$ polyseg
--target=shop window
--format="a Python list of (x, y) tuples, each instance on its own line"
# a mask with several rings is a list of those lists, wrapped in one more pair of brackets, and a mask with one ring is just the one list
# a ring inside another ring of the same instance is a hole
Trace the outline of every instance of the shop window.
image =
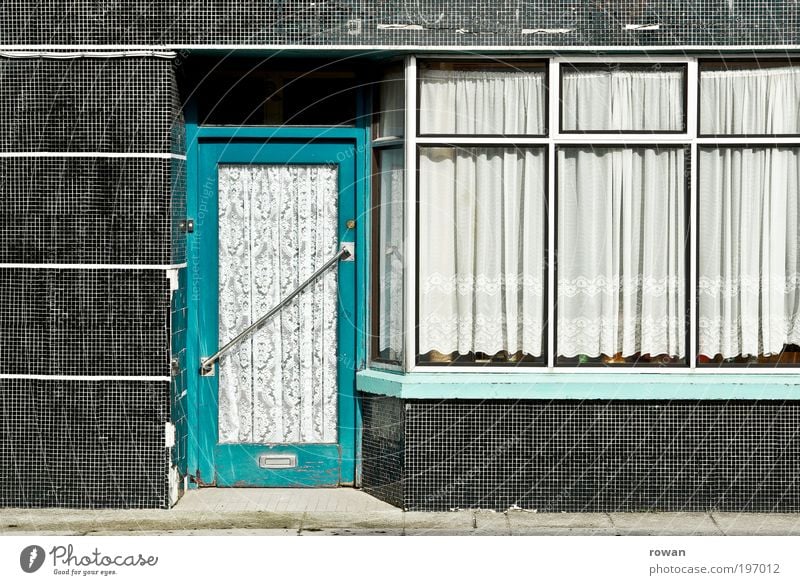
[[(623, 63), (536, 61), (418, 60), (408, 57), (405, 71), (387, 69), (378, 96), (373, 148), (376, 170), (374, 228), (373, 321), (375, 359), (409, 368), (448, 366), (519, 366), (560, 368), (693, 368), (798, 366), (800, 355), (800, 67), (788, 61), (665, 59), (664, 64), (620, 58)], [(416, 255), (404, 253), (406, 237), (416, 242)]]
[(711, 136), (761, 136), (765, 135), (780, 136), (800, 136), (800, 66), (783, 63), (726, 62), (709, 64), (700, 71), (700, 134)]
[(542, 362), (545, 304), (544, 239), (546, 219), (545, 202), (545, 150), (540, 148), (438, 146), (420, 148), (419, 158), (418, 349), (421, 363), (472, 361), (497, 363)]
[(685, 86), (686, 68), (683, 64), (678, 66), (648, 65), (568, 65), (562, 66), (561, 89), (561, 123), (563, 132), (685, 132)]
[(635, 148), (595, 147), (559, 148), (558, 157), (558, 184), (557, 347), (559, 364), (652, 365), (686, 365), (687, 272), (686, 268), (687, 234), (685, 155), (683, 148), (639, 147)]
[(376, 91), (377, 97), (376, 109), (373, 128), (376, 138), (403, 137), (405, 132), (404, 128), (405, 122), (405, 88), (404, 69), (398, 65), (390, 69), (380, 80)]
[(698, 190), (698, 365), (759, 366), (791, 365), (800, 363), (800, 211), (797, 204), (800, 187), (800, 145), (787, 142), (748, 144), (762, 136), (800, 137), (800, 66), (785, 63), (728, 62), (710, 63), (700, 71), (700, 130), (703, 135), (740, 137), (743, 143), (707, 145), (699, 149)]
[(373, 185), (373, 198), (372, 295), (374, 300), (372, 318), (372, 360), (401, 365), (404, 353), (404, 288), (405, 284), (404, 273), (405, 239), (404, 220), (404, 152), (402, 148), (385, 148), (374, 151), (375, 171)]
[(444, 62), (440, 63), (424, 63), (419, 70), (419, 131), (421, 135), (473, 135), (488, 136), (541, 135), (545, 133), (546, 74), (542, 64), (508, 64), (480, 65), (465, 63)]

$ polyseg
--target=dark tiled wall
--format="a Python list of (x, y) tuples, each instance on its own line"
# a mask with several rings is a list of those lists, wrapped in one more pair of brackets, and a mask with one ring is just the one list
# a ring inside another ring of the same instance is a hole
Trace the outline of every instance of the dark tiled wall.
[[(7, 0), (0, 9), (0, 44), (143, 45), (231, 44), (496, 46), (500, 45), (539, 46), (676, 45), (796, 44), (800, 27), (800, 8), (794, 0), (542, 0), (421, 0), (413, 2), (389, 2), (382, 0), (335, 0), (326, 2), (241, 0), (142, 2), (127, 0), (110, 3), (85, 0)], [(657, 31), (643, 28), (658, 25)], [(412, 26), (404, 30), (397, 26)]]
[(362, 443), (362, 484), (365, 491), (398, 507), (402, 507), (404, 502), (402, 484), (405, 451), (404, 442), (404, 405), (401, 399), (368, 395), (361, 393), (360, 398), (363, 424)]
[[(184, 186), (177, 160), (146, 158), (106, 158), (41, 157), (37, 158), (0, 158), (0, 262), (11, 263), (127, 264), (134, 259), (140, 264), (170, 264), (174, 255), (178, 261), (184, 260), (183, 237), (174, 237), (175, 245), (170, 243), (177, 228), (172, 226), (171, 212), (180, 217), (185, 217), (185, 209), (180, 208)], [(169, 193), (174, 193), (171, 203)]]
[[(588, 401), (584, 402), (488, 401), (409, 401), (405, 403), (405, 434), (402, 499), (407, 510), (445, 510), (455, 508), (488, 508), (501, 510), (516, 506), (542, 512), (657, 511), (797, 512), (800, 508), (800, 402), (690, 402)], [(365, 429), (387, 415), (374, 406), (385, 404), (379, 399), (364, 413)], [(378, 472), (366, 470), (371, 462), (364, 458), (364, 484)], [(397, 407), (390, 403), (386, 410), (393, 413)]]
[(167, 452), (164, 448), (165, 423), (169, 420), (169, 382), (73, 381), (13, 380), (5, 379), (0, 382), (0, 505), (24, 507), (167, 507)]
[[(185, 420), (181, 415), (185, 377), (181, 370), (185, 348), (185, 289), (172, 293), (167, 270), (117, 267), (121, 265), (168, 265), (185, 261), (185, 246), (179, 225), (185, 214), (185, 164), (169, 155), (183, 152), (183, 127), (172, 61), (155, 57), (54, 59), (53, 58), (0, 58), (0, 151), (15, 156), (0, 156), (0, 265), (0, 320), (0, 400), (3, 410), (3, 432), (0, 443), (0, 506), (166, 507), (170, 453), (166, 446), (165, 426), (174, 410), (177, 423), (185, 434)], [(163, 379), (132, 381), (76, 379), (83, 376), (149, 376)], [(55, 2), (29, 3), (30, 13), (55, 7)], [(21, 375), (66, 377), (62, 380), (8, 378)], [(178, 360), (175, 383), (170, 385), (172, 352)], [(185, 435), (182, 448), (176, 446), (173, 457), (185, 454)], [(63, 21), (63, 15), (52, 14), (53, 21)], [(41, 265), (69, 264), (61, 268)]]
[(169, 330), (170, 298), (169, 283), (163, 270), (58, 270), (39, 268), (0, 268), (0, 362), (3, 374), (49, 375), (140, 376), (169, 376)]
[(17, 151), (166, 153), (183, 146), (171, 133), (178, 97), (170, 59), (132, 57), (128, 58), (36, 59), (0, 59), (0, 149)]

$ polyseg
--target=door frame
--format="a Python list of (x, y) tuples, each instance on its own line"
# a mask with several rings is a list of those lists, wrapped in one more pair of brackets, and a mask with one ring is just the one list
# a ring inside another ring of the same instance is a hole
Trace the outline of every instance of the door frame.
[[(354, 161), (356, 227), (355, 232), (356, 253), (355, 266), (355, 354), (352, 366), (353, 373), (363, 368), (366, 360), (368, 311), (367, 286), (369, 281), (368, 240), (370, 214), (368, 213), (369, 169), (368, 149), (369, 131), (367, 127), (240, 127), (197, 126), (194, 107), (190, 103), (185, 111), (187, 135), (187, 218), (194, 220), (196, 226), (217, 217), (209, 218), (208, 197), (216, 197), (216, 185), (210, 188), (201, 184), (199, 149), (201, 143), (227, 142), (274, 143), (346, 143), (352, 146)], [(196, 227), (194, 232), (187, 234), (187, 350), (186, 354), (187, 388), (182, 411), (174, 414), (172, 418), (187, 417), (186, 458), (188, 488), (215, 485), (216, 467), (215, 454), (217, 431), (213, 425), (217, 418), (216, 385), (200, 375), (201, 296), (202, 274), (199, 231)], [(354, 405), (352, 441), (342, 442), (339, 485), (356, 485), (360, 484), (361, 450), (361, 414), (353, 374), (352, 391)], [(269, 447), (260, 447), (260, 451), (267, 451)]]

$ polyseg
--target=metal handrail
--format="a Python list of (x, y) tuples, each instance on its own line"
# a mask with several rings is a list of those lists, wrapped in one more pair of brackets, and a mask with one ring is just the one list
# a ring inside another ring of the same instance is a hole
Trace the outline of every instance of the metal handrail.
[(307, 279), (264, 315), (220, 348), (216, 353), (209, 357), (201, 360), (201, 374), (207, 374), (213, 371), (213, 367), (223, 354), (260, 328), (264, 323), (298, 295), (306, 288), (324, 273), (340, 259), (346, 259), (351, 256), (351, 252), (343, 246), (337, 253), (337, 254), (328, 260)]

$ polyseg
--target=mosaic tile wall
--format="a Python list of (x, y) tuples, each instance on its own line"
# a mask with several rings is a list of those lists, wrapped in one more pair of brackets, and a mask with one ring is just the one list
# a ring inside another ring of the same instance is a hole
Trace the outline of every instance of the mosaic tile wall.
[(425, 511), (464, 508), (507, 509), (514, 506), (546, 512), (677, 511), (800, 512), (800, 402), (718, 401), (714, 402), (570, 401), (407, 401), (402, 405), (404, 434), (401, 438), (396, 430), (397, 399), (377, 398), (364, 411), (364, 489), (382, 498), (388, 478), (403, 478), (386, 501), (402, 501), (406, 509)]
[(405, 452), (404, 439), (404, 408), (403, 401), (395, 398), (376, 396), (360, 393), (359, 398), (362, 411), (363, 428), (362, 437), (362, 485), (364, 490), (378, 498), (399, 507), (404, 505), (402, 484)]
[(91, 0), (7, 0), (0, 8), (0, 45), (60, 44), (83, 45), (293, 44), (304, 45), (400, 45), (481, 46), (504, 45), (537, 46), (675, 45), (796, 44), (800, 27), (800, 6), (793, 0), (482, 0), (408, 0), (397, 2), (378, 0), (335, 0), (317, 3), (307, 0), (264, 1), (260, 0), (220, 0), (201, 2), (186, 0), (158, 3), (123, 0), (108, 3)]
[[(171, 461), (185, 454), (185, 417), (180, 416), (185, 386), (185, 290), (172, 291), (165, 266), (185, 262), (185, 244), (179, 221), (185, 217), (185, 164), (171, 155), (184, 152), (183, 127), (172, 61), (156, 57), (94, 58), (0, 58), (0, 398), (3, 428), (0, 437), (0, 506), (167, 507), (170, 458), (165, 426), (175, 416), (179, 430)], [(142, 377), (140, 381), (113, 380), (120, 376)]]
[(18, 380), (0, 379), (0, 505), (20, 507), (167, 507), (167, 452), (164, 448), (165, 423), (169, 420), (169, 382), (73, 381)]

